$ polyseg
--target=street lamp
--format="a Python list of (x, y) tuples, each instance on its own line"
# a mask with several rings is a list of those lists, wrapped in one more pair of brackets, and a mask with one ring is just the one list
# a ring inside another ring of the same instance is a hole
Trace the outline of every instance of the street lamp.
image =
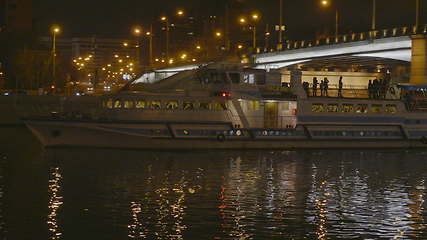
[(153, 44), (152, 39), (153, 41), (152, 25), (150, 25), (150, 31), (145, 33), (147, 34), (146, 35), (149, 39), (149, 66), (151, 66), (153, 57)]
[(371, 30), (374, 31), (376, 30), (376, 0), (373, 0), (372, 13), (372, 21)]
[(136, 53), (138, 67), (141, 66), (140, 55), (141, 48), (141, 44), (140, 37), (142, 33), (142, 28), (138, 26), (135, 26), (132, 31), (133, 33), (136, 37), (137, 38)]
[(55, 25), (51, 27), (52, 37), (52, 66), (53, 64), (52, 73), (52, 77), (53, 77), (52, 81), (52, 85), (53, 87), (56, 83), (56, 35), (60, 33), (61, 30), (59, 26)]
[(162, 16), (164, 17), (161, 17), (161, 21), (165, 22), (166, 27), (165, 31), (166, 29), (166, 57), (168, 60), (169, 56), (169, 26), (170, 28), (169, 23), (169, 21), (167, 17), (166, 16)]
[[(255, 13), (251, 15), (251, 19), (253, 23), (252, 28), (252, 34), (253, 32), (252, 41), (252, 46), (254, 50), (256, 47), (256, 23), (259, 19), (261, 17), (257, 14)], [(239, 20), (240, 24), (244, 25), (245, 24), (248, 22), (246, 18), (242, 17)]]
[(257, 48), (256, 47), (256, 24), (255, 22), (259, 20), (259, 15), (257, 14), (252, 14), (252, 19), (254, 22), (253, 27), (252, 25), (253, 29), (253, 49)]
[[(339, 13), (338, 8), (339, 7), (335, 6), (335, 37), (338, 37), (339, 31)], [(330, 0), (321, 0), (321, 2), (320, 2), (323, 7), (327, 7), (331, 4)]]

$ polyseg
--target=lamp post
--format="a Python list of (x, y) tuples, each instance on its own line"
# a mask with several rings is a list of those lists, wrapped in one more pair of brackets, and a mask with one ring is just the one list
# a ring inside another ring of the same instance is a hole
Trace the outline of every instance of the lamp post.
[(166, 29), (166, 58), (169, 59), (169, 31), (170, 27), (169, 24), (169, 20), (166, 16), (162, 16), (164, 17), (161, 17), (161, 21), (165, 22), (166, 27), (165, 31)]
[[(338, 37), (339, 31), (339, 13), (338, 8), (339, 7), (335, 6), (335, 37)], [(320, 2), (322, 6), (326, 7), (330, 5), (331, 4), (329, 0), (323, 0)]]
[(372, 13), (372, 21), (371, 30), (374, 31), (376, 30), (376, 0), (373, 0)]
[(148, 65), (150, 66), (152, 65), (153, 53), (153, 41), (152, 43), (153, 38), (152, 25), (150, 25), (150, 31), (148, 32), (146, 32), (146, 34), (149, 39), (149, 58)]
[(51, 29), (52, 33), (52, 75), (53, 79), (52, 80), (52, 85), (54, 89), (56, 82), (56, 35), (60, 33), (60, 27), (55, 25), (54, 27), (53, 25)]
[(140, 37), (142, 33), (142, 31), (141, 27), (137, 26), (135, 28), (134, 26), (132, 33), (136, 36), (137, 40), (136, 51), (137, 64), (138, 68), (139, 69), (141, 65), (141, 56), (140, 58), (141, 44)]
[[(255, 49), (257, 44), (256, 33), (256, 23), (259, 19), (260, 18), (258, 14), (253, 14), (252, 13), (251, 18), (254, 24), (250, 27), (252, 27), (252, 45), (253, 49)], [(239, 19), (240, 24), (244, 25), (244, 24), (248, 23), (247, 22), (246, 18), (243, 17)]]
[(417, 25), (415, 25), (417, 29), (419, 27), (420, 17), (420, 0), (416, 0), (416, 16), (415, 23)]
[[(169, 55), (170, 41), (170, 27), (174, 25), (172, 23), (171, 25), (169, 19), (167, 16), (163, 16), (159, 19), (163, 22), (165, 22), (166, 38), (166, 58), (169, 59)], [(181, 9), (178, 9), (176, 12), (176, 16), (179, 17), (184, 17), (185, 15), (185, 11)]]
[(279, 49), (282, 49), (283, 33), (283, 0), (280, 0), (279, 7), (279, 18), (280, 16), (279, 21), (279, 45), (278, 43)]

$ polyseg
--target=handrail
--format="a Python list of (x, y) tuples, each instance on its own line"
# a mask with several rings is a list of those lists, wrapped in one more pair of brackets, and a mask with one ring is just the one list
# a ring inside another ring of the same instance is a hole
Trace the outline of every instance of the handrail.
[(427, 24), (422, 26), (406, 26), (397, 28), (383, 29), (365, 32), (344, 34), (336, 36), (329, 36), (327, 37), (309, 40), (296, 40), (298, 41), (287, 40), (282, 49), (264, 49), (264, 53), (276, 52), (281, 51), (292, 50), (297, 49), (314, 47), (335, 44), (337, 44), (369, 40), (373, 40), (386, 38), (406, 36), (414, 35), (419, 34), (427, 34)]

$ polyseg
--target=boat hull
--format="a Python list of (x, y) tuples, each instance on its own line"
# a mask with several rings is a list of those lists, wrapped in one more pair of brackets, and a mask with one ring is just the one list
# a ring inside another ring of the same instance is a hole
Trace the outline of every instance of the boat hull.
[[(166, 134), (157, 136), (146, 136), (136, 131), (141, 125), (142, 124), (108, 123), (72, 122), (53, 121), (25, 121), (27, 126), (45, 147), (84, 147), (107, 148), (132, 149), (160, 150), (164, 149), (173, 150), (212, 149), (282, 149), (286, 150), (293, 149), (355, 149), (392, 148), (427, 148), (427, 143), (416, 139), (336, 139), (315, 139), (307, 137), (258, 137), (248, 134), (237, 137), (220, 135), (216, 137), (196, 137), (169, 135)], [(175, 131), (173, 126), (168, 129), (165, 126), (165, 132), (170, 131)], [(228, 131), (227, 125), (220, 126), (216, 128), (224, 128), (224, 131)], [(126, 128), (135, 130), (135, 131), (122, 131)], [(154, 123), (149, 125), (151, 127), (156, 126)], [(161, 125), (157, 124), (157, 129)]]

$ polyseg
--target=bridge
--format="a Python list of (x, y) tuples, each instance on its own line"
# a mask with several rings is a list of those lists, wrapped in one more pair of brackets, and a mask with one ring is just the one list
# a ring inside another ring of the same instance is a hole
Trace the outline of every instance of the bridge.
[[(427, 84), (427, 25), (420, 27), (414, 26), (388, 29), (359, 33), (345, 34), (340, 36), (314, 40), (312, 41), (289, 41), (283, 46), (282, 50), (255, 54), (250, 57), (256, 68), (265, 69), (283, 69), (289, 67), (297, 67), (303, 69), (347, 69), (354, 66), (358, 68), (376, 69), (380, 66), (383, 69), (392, 69), (398, 66), (410, 66), (410, 81), (414, 84)], [(144, 75), (137, 81), (148, 82), (152, 82), (161, 79), (161, 76), (170, 76), (181, 71), (197, 68), (196, 64), (177, 68), (168, 68), (151, 72)]]

